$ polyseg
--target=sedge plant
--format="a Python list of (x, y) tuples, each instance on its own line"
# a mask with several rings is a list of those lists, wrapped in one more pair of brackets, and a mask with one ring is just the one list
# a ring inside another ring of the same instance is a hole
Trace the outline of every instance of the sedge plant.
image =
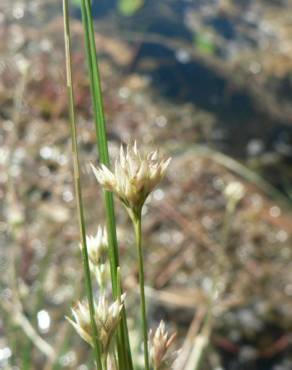
[[(106, 213), (106, 229), (99, 227), (96, 236), (86, 236), (80, 176), (80, 169), (77, 142), (77, 132), (74, 108), (74, 96), (72, 78), (69, 11), (68, 6), (68, 0), (63, 0), (65, 45), (67, 80), (67, 85), (73, 154), (75, 186), (80, 229), (81, 245), (86, 286), (87, 299), (79, 302), (72, 309), (72, 318), (67, 318), (77, 332), (94, 350), (96, 366), (98, 370), (116, 369), (121, 370), (133, 370), (133, 364), (126, 318), (126, 313), (124, 304), (125, 296), (122, 292), (113, 200), (114, 192), (126, 208), (134, 227), (137, 249), (137, 258), (139, 270), (140, 299), (141, 303), (141, 318), (143, 330), (144, 366), (145, 370), (164, 370), (170, 368), (176, 356), (169, 356), (169, 348), (175, 336), (168, 336), (163, 321), (159, 326), (154, 335), (148, 335), (148, 329), (144, 277), (144, 261), (142, 245), (142, 208), (147, 197), (164, 176), (171, 159), (159, 159), (157, 150), (145, 155), (138, 150), (136, 142), (132, 145), (128, 145), (126, 151), (121, 147), (119, 158), (115, 162), (114, 172), (110, 170), (109, 158), (100, 81), (97, 59), (90, 1), (86, 0), (81, 0), (82, 15), (84, 28), (86, 51), (91, 90), (100, 164), (98, 168), (92, 167), (96, 178), (104, 190), (104, 202)], [(98, 288), (98, 298), (94, 297), (92, 276), (95, 276)], [(110, 265), (111, 281), (111, 294), (109, 294), (107, 273), (108, 265)]]
[(128, 145), (126, 152), (121, 145), (119, 158), (116, 161), (113, 173), (104, 164), (99, 168), (92, 167), (94, 173), (98, 182), (107, 190), (116, 194), (125, 207), (129, 215), (134, 227), (136, 242), (138, 259), (140, 292), (141, 304), (141, 313), (143, 332), (145, 370), (150, 370), (148, 347), (148, 331), (144, 281), (144, 268), (142, 244), (142, 230), (141, 232), (142, 216), (141, 218), (143, 204), (148, 196), (154, 188), (162, 179), (170, 162), (170, 158), (166, 160), (159, 160), (157, 151), (152, 152), (145, 156), (139, 152), (135, 141), (133, 146)]
[[(84, 31), (86, 55), (92, 100), (94, 120), (96, 132), (97, 146), (100, 162), (108, 166), (109, 162), (108, 146), (106, 133), (104, 112), (100, 78), (95, 41), (91, 4), (91, 0), (81, 0), (82, 19)], [(119, 264), (118, 246), (116, 232), (116, 225), (112, 192), (104, 191), (104, 201), (106, 217), (106, 221), (109, 238), (109, 253), (111, 276), (113, 297), (117, 299), (119, 288), (117, 285), (117, 271)], [(118, 331), (118, 358), (120, 368), (126, 370), (133, 370), (128, 330), (125, 311), (123, 309)]]
[(95, 320), (95, 311), (92, 287), (87, 246), (85, 221), (84, 214), (81, 185), (80, 176), (80, 168), (77, 143), (77, 133), (74, 106), (74, 94), (72, 80), (71, 55), (70, 32), (68, 0), (63, 0), (64, 24), (64, 37), (65, 45), (67, 81), (67, 88), (69, 108), (70, 123), (72, 147), (75, 189), (78, 213), (79, 224), (82, 247), (82, 254), (86, 286), (86, 290), (88, 302), (89, 318), (89, 322), (93, 335), (93, 342), (96, 364), (98, 370), (102, 370), (101, 357), (101, 348), (98, 339), (97, 326)]

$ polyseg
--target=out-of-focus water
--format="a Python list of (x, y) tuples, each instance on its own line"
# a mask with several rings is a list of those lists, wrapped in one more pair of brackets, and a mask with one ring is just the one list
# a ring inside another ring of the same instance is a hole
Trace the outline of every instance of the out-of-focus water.
[[(108, 28), (115, 35), (138, 45), (135, 59), (128, 67), (128, 71), (141, 73), (151, 79), (152, 85), (160, 96), (172, 100), (177, 104), (190, 103), (215, 115), (218, 127), (222, 132), (219, 147), (233, 155), (250, 156), (251, 141), (257, 140), (262, 142), (262, 152), (269, 151), (280, 153), (284, 160), (291, 158), (292, 120), (288, 113), (284, 113), (291, 91), (290, 70), (278, 77), (266, 69), (265, 64), (270, 57), (270, 63), (280, 64), (283, 50), (290, 42), (283, 40), (283, 33), (273, 21), (292, 6), (287, 2), (275, 1), (230, 1), (208, 0), (204, 1), (170, 0), (161, 2), (146, 0), (129, 15), (125, 15), (121, 9), (121, 4), (127, 1), (103, 1), (93, 1), (93, 10), (97, 25), (104, 20), (108, 20)], [(75, 17), (80, 18), (80, 12), (77, 5), (74, 11)], [(273, 19), (273, 6), (278, 12)], [(283, 105), (283, 114), (274, 112), (280, 111)]]

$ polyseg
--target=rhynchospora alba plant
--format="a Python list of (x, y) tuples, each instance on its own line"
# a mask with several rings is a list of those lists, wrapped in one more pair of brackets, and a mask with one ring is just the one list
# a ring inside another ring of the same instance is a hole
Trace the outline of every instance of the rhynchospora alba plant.
[[(81, 0), (82, 19), (84, 28), (86, 52), (91, 89), (94, 116), (101, 166), (93, 169), (97, 179), (104, 188), (104, 199), (108, 237), (102, 229), (98, 229), (97, 235), (90, 237), (86, 236), (86, 230), (80, 178), (80, 169), (77, 140), (77, 129), (74, 105), (74, 95), (72, 79), (70, 29), (68, 0), (63, 0), (65, 51), (66, 57), (67, 87), (69, 106), (72, 148), (74, 163), (74, 179), (82, 245), (81, 247), (86, 285), (87, 301), (80, 302), (72, 309), (73, 319), (68, 319), (75, 329), (84, 340), (94, 347), (96, 366), (98, 370), (107, 370), (114, 365), (116, 370), (133, 370), (132, 358), (124, 305), (124, 297), (121, 293), (119, 259), (116, 236), (115, 221), (112, 193), (115, 193), (125, 206), (134, 225), (138, 256), (141, 309), (143, 328), (145, 370), (150, 370), (148, 342), (148, 329), (144, 285), (144, 267), (142, 247), (141, 222), (141, 213), (143, 205), (147, 197), (164, 176), (171, 159), (159, 160), (157, 151), (144, 155), (138, 151), (136, 143), (132, 146), (128, 146), (125, 152), (122, 147), (113, 172), (109, 170), (109, 159), (102, 96), (96, 52), (92, 12), (90, 0)], [(112, 290), (112, 295), (116, 298), (110, 304), (105, 287), (107, 278), (105, 274), (107, 261), (104, 257), (107, 248), (110, 260), (110, 267)], [(164, 347), (159, 349), (156, 343), (154, 353), (155, 359), (162, 363), (163, 353), (169, 348), (167, 338)], [(95, 299), (91, 278), (92, 274), (96, 275), (99, 286), (99, 295)], [(161, 327), (157, 333), (157, 337), (165, 338)], [(113, 362), (108, 362), (109, 354), (114, 358)]]
[[(144, 352), (145, 370), (152, 368), (156, 370), (170, 369), (175, 358), (176, 354), (168, 350), (174, 339), (175, 335), (169, 337), (165, 329), (165, 324), (161, 322), (155, 333), (148, 336), (148, 329), (144, 282), (144, 267), (142, 245), (141, 222), (141, 213), (143, 205), (148, 196), (155, 187), (163, 178), (171, 159), (160, 159), (157, 150), (145, 155), (138, 151), (136, 141), (132, 146), (128, 145), (125, 151), (121, 146), (119, 157), (116, 161), (113, 172), (103, 164), (97, 168), (91, 165), (97, 180), (105, 190), (109, 190), (116, 194), (126, 208), (134, 225), (138, 256), (141, 309), (143, 332)], [(101, 347), (101, 356), (102, 370), (108, 370), (108, 359), (112, 354), (110, 350), (111, 342), (121, 317), (121, 313), (124, 306), (124, 294), (111, 304), (108, 302), (106, 286), (110, 280), (108, 270), (108, 236), (105, 227), (98, 226), (96, 234), (92, 236), (86, 236), (87, 249), (90, 271), (96, 278), (99, 288), (99, 296), (94, 302), (94, 319), (97, 330), (97, 339)], [(78, 302), (72, 310), (73, 319), (68, 319), (80, 336), (93, 347), (94, 342), (88, 302)]]
[(153, 151), (147, 154), (139, 152), (136, 141), (133, 145), (127, 145), (126, 151), (121, 145), (119, 156), (115, 163), (113, 172), (106, 166), (102, 164), (97, 168), (92, 165), (92, 168), (97, 180), (103, 188), (116, 194), (126, 208), (134, 226), (136, 241), (138, 258), (139, 272), (139, 278), (141, 305), (141, 312), (143, 331), (145, 370), (150, 370), (150, 366), (148, 342), (148, 327), (146, 307), (144, 280), (144, 260), (142, 247), (141, 218), (142, 208), (148, 196), (161, 181), (165, 174), (171, 159), (160, 159), (157, 151)]

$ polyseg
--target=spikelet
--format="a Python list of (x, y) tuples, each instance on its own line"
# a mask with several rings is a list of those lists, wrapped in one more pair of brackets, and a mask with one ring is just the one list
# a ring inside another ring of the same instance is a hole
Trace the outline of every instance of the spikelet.
[(103, 350), (106, 354), (108, 352), (110, 343), (114, 333), (118, 325), (119, 321), (121, 317), (121, 312), (124, 305), (125, 294), (123, 294), (120, 299), (115, 301), (110, 305), (108, 301), (104, 295), (99, 299), (98, 304), (96, 308), (96, 321), (99, 334), (99, 338), (102, 345)]
[(128, 145), (125, 151), (121, 145), (119, 157), (116, 161), (114, 170), (112, 173), (103, 163), (98, 169), (91, 165), (94, 173), (98, 182), (107, 190), (115, 193), (128, 209), (136, 215), (140, 213), (143, 205), (147, 197), (155, 187), (163, 178), (171, 159), (159, 160), (157, 151), (151, 152), (147, 155), (143, 155), (138, 151), (136, 141), (133, 146)]
[[(91, 264), (95, 266), (99, 266), (100, 264), (104, 262), (105, 256), (107, 252), (108, 248), (108, 239), (107, 235), (106, 228), (99, 225), (97, 231), (96, 235), (92, 236), (93, 235), (86, 236), (86, 242), (89, 260)], [(80, 248), (82, 248), (82, 246), (80, 243)]]
[(150, 339), (150, 356), (154, 370), (170, 370), (176, 358), (177, 352), (169, 352), (169, 348), (173, 342), (176, 336), (176, 332), (170, 336), (169, 335), (166, 330), (164, 321), (161, 321), (154, 334), (150, 331), (149, 337)]
[[(95, 306), (95, 317), (94, 317), (97, 329), (98, 337), (101, 344), (102, 354), (107, 354), (108, 352), (111, 340), (119, 322), (121, 315), (121, 311), (124, 305), (125, 293), (119, 299), (110, 304), (105, 296), (101, 296)], [(91, 326), (89, 306), (87, 302), (78, 302), (76, 306), (72, 308), (73, 320), (67, 317), (67, 319), (81, 337), (84, 340), (92, 346), (93, 346), (93, 339)]]
[(74, 321), (67, 317), (66, 316), (67, 319), (77, 332), (83, 340), (84, 340), (89, 344), (93, 346), (93, 342), (91, 332), (91, 325), (90, 314), (88, 304), (87, 302), (78, 302), (75, 307), (71, 309), (74, 320)]

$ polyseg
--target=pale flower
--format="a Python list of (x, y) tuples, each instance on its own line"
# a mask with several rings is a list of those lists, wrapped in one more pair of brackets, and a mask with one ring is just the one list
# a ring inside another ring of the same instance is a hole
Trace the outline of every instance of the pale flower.
[[(110, 304), (105, 296), (101, 296), (95, 306), (95, 314), (94, 319), (97, 327), (98, 339), (101, 344), (101, 349), (103, 354), (107, 354), (111, 340), (119, 322), (121, 316), (121, 312), (124, 305), (125, 293), (119, 299)], [(88, 343), (92, 346), (94, 345), (93, 340), (89, 307), (87, 302), (78, 302), (76, 306), (72, 310), (74, 320), (67, 318), (80, 336)]]
[(70, 310), (72, 310), (73, 317), (75, 321), (74, 321), (67, 317), (67, 319), (72, 325), (77, 332), (81, 337), (83, 339), (88, 343), (93, 346), (93, 342), (91, 332), (91, 325), (90, 314), (88, 304), (87, 302), (78, 302), (76, 306)]
[(115, 331), (117, 327), (121, 317), (121, 312), (123, 308), (124, 304), (125, 294), (123, 294), (120, 299), (115, 301), (111, 305), (108, 301), (104, 295), (99, 299), (98, 304), (96, 308), (96, 320), (99, 336), (100, 341), (104, 352), (107, 353), (109, 348), (110, 342)]
[(176, 358), (177, 352), (169, 352), (169, 348), (173, 342), (176, 336), (175, 332), (170, 337), (165, 328), (165, 324), (162, 320), (159, 325), (154, 334), (150, 330), (150, 356), (154, 370), (170, 370)]
[(91, 236), (86, 236), (86, 242), (89, 260), (94, 266), (98, 266), (104, 261), (106, 252), (107, 252), (108, 246), (108, 240), (106, 228), (104, 228), (99, 225), (95, 236), (89, 235)]
[(98, 182), (107, 190), (115, 193), (129, 210), (130, 210), (136, 215), (140, 213), (143, 205), (147, 197), (164, 176), (167, 168), (170, 162), (170, 158), (163, 160), (159, 160), (157, 151), (153, 151), (147, 155), (143, 155), (138, 151), (136, 141), (133, 146), (128, 145), (125, 151), (121, 145), (119, 158), (115, 161), (115, 167), (113, 172), (109, 170), (103, 163), (100, 168), (95, 168), (92, 164), (92, 168)]

